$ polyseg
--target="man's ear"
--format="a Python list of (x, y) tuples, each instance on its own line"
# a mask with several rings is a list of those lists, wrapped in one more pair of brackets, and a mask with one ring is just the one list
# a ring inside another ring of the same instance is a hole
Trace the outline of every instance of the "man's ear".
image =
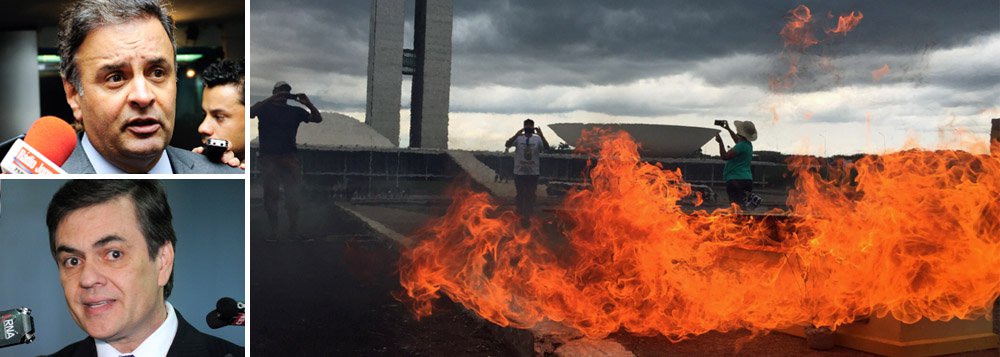
[(80, 109), (79, 102), (81, 94), (72, 83), (65, 78), (62, 78), (62, 82), (66, 96), (66, 100), (73, 112), (74, 117), (77, 122), (83, 122), (82, 113)]
[(162, 287), (166, 285), (171, 275), (174, 261), (174, 252), (173, 243), (167, 242), (159, 248), (156, 261), (158, 270), (158, 285)]

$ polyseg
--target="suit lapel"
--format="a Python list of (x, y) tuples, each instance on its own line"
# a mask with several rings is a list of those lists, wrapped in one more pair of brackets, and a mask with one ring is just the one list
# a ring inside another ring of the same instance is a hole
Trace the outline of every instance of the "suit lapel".
[(174, 310), (178, 323), (177, 331), (166, 357), (193, 357), (208, 356), (210, 352), (205, 342), (198, 331), (193, 328), (179, 313), (175, 308)]
[(97, 353), (96, 346), (94, 339), (88, 336), (85, 343), (86, 348), (78, 349), (74, 355), (74, 357), (97, 357)]
[(78, 136), (77, 144), (69, 157), (60, 168), (71, 174), (92, 174), (96, 173), (83, 148), (81, 141), (82, 136)]
[(181, 174), (194, 173), (194, 168), (195, 164), (185, 153), (177, 152), (182, 150), (168, 145), (166, 149), (167, 154), (172, 170), (174, 174)]
[(76, 343), (76, 348), (73, 349), (71, 357), (97, 357), (97, 353), (95, 341), (92, 337), (88, 337), (83, 340)]

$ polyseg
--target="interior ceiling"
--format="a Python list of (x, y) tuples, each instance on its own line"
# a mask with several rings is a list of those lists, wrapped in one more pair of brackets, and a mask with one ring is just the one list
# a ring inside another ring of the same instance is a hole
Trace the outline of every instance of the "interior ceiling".
[[(0, 5), (0, 29), (14, 30), (19, 29), (36, 29), (44, 27), (53, 27), (57, 25), (59, 14), (68, 2), (67, 0), (34, 0), (26, 2), (3, 1), (4, 4)], [(229, 0), (173, 0), (173, 14), (175, 22), (182, 24), (190, 22), (207, 21), (236, 17), (242, 17), (244, 13), (244, 2)]]

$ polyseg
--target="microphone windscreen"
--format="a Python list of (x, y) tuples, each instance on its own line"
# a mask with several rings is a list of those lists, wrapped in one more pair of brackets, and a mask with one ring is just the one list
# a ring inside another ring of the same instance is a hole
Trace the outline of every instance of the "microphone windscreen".
[(52, 116), (44, 116), (36, 121), (27, 132), (23, 141), (36, 150), (45, 157), (58, 166), (62, 166), (71, 154), (77, 144), (77, 138), (75, 130), (66, 122), (59, 118)]
[(228, 323), (220, 318), (218, 312), (213, 310), (206, 316), (206, 321), (209, 327), (213, 329), (217, 329), (228, 325)]
[(218, 300), (217, 305), (217, 310), (220, 316), (224, 318), (230, 318), (235, 317), (237, 313), (241, 312), (237, 302), (231, 298), (225, 297)]

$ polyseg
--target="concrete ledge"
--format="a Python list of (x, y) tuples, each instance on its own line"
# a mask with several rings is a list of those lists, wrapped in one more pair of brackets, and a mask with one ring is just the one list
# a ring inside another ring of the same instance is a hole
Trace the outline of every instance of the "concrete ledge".
[[(876, 354), (888, 356), (933, 356), (985, 350), (998, 347), (998, 337), (991, 332), (991, 322), (983, 318), (975, 320), (953, 320), (945, 322), (921, 320), (914, 324), (905, 324), (890, 317), (872, 318), (866, 323), (854, 323), (839, 327), (835, 332), (836, 345)], [(784, 333), (804, 338), (804, 327), (793, 327), (779, 330)]]

